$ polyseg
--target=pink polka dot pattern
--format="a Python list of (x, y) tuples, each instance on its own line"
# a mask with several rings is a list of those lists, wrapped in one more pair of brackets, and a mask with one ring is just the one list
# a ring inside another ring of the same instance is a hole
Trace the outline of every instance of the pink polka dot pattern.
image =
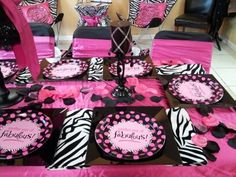
[[(140, 72), (135, 73), (131, 71), (132, 72), (125, 72), (125, 77), (126, 77), (143, 76), (151, 72), (152, 68), (152, 64), (147, 62), (143, 60), (137, 59), (132, 59), (133, 65), (134, 70), (140, 70)], [(113, 62), (109, 68), (110, 73), (115, 76), (117, 76), (117, 63), (115, 62), (114, 64)], [(131, 60), (126, 58), (125, 63), (126, 68), (132, 68), (131, 65)]]
[[(80, 75), (87, 71), (88, 67), (89, 66), (87, 62), (79, 60), (73, 59), (64, 59), (52, 64), (50, 64), (45, 68), (43, 70), (43, 75), (48, 78), (51, 79), (66, 79), (75, 77)], [(69, 65), (71, 66), (73, 65), (75, 70), (76, 68), (78, 69), (76, 72), (68, 70), (69, 67), (65, 67)], [(69, 73), (70, 75), (64, 75), (61, 73)], [(55, 71), (56, 70), (58, 71)], [(71, 74), (70, 73), (71, 71)]]
[[(217, 81), (210, 78), (210, 75), (180, 75), (173, 78), (172, 79), (169, 83), (168, 88), (169, 92), (175, 97), (179, 99), (184, 102), (192, 104), (212, 104), (216, 103), (222, 99), (224, 95), (224, 91), (220, 84)], [(189, 88), (183, 89), (186, 85), (192, 85), (192, 89), (188, 91), (186, 90)], [(207, 93), (206, 90), (207, 90), (211, 91)], [(183, 90), (185, 90), (184, 92), (183, 94)]]
[[(22, 158), (20, 157), (26, 156), (33, 152), (45, 144), (45, 143), (50, 137), (52, 132), (53, 126), (53, 125), (50, 118), (45, 115), (41, 112), (39, 112), (32, 110), (26, 110), (24, 111), (20, 110), (16, 110), (14, 111), (4, 111), (0, 112), (0, 130), (5, 127), (12, 123), (18, 123), (15, 121), (28, 121), (32, 123), (36, 124), (39, 129), (39, 133), (40, 133), (36, 139), (30, 144), (26, 147), (19, 149), (14, 149), (14, 147), (11, 148), (15, 150), (11, 150), (3, 149), (0, 142), (0, 160), (9, 160), (17, 158)], [(23, 129), (26, 127), (22, 127), (22, 128)], [(17, 127), (20, 128), (21, 128), (21, 127)]]
[[(133, 111), (126, 112), (122, 111), (116, 113), (107, 115), (104, 119), (99, 122), (95, 130), (95, 139), (98, 145), (103, 151), (109, 155), (114, 158), (125, 160), (130, 160), (134, 161), (142, 159), (149, 158), (158, 153), (164, 146), (166, 138), (165, 134), (164, 127), (157, 122), (155, 118), (148, 117), (148, 115), (144, 113), (141, 113)], [(125, 149), (121, 149), (115, 146), (112, 142), (110, 138), (110, 134), (112, 127), (122, 122), (136, 122), (142, 125), (148, 129), (150, 130), (151, 134), (150, 142), (147, 146), (147, 147), (137, 150), (132, 151)]]

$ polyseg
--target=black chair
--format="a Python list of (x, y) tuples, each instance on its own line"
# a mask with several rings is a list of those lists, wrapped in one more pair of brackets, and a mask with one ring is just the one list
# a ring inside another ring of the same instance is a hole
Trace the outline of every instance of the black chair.
[(178, 29), (181, 25), (183, 28), (183, 30), (184, 32), (186, 27), (191, 28), (205, 29), (206, 32), (210, 31), (209, 30), (212, 18), (212, 16), (215, 4), (215, 0), (186, 0), (185, 3), (185, 9), (184, 14), (183, 14), (179, 16), (175, 19), (175, 25), (176, 29), (174, 30), (178, 31)]
[(211, 25), (209, 33), (213, 38), (216, 42), (218, 49), (221, 50), (220, 43), (218, 42), (222, 40), (221, 39), (218, 32), (220, 28), (222, 25), (224, 18), (228, 16), (228, 10), (230, 2), (230, 0), (216, 0), (216, 4), (214, 10), (212, 20), (212, 25)]

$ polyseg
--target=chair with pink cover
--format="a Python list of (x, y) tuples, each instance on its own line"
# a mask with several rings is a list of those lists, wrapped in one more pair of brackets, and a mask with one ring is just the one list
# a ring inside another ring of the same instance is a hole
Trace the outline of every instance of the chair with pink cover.
[(72, 52), (72, 54), (73, 58), (77, 58), (96, 57), (107, 57), (111, 48), (111, 38), (110, 31), (109, 27), (95, 27), (83, 26), (79, 26), (75, 31), (73, 35)]
[[(54, 31), (50, 25), (42, 23), (30, 23), (30, 27), (32, 31), (35, 44), (38, 57), (39, 58), (47, 58), (54, 57), (54, 53), (55, 39)], [(0, 60), (3, 59), (15, 59), (15, 56), (13, 51), (11, 50), (6, 50), (2, 48), (1, 50), (0, 48)]]
[(138, 37), (137, 42), (141, 41), (142, 38), (144, 38), (144, 35), (147, 35), (149, 31), (148, 29), (152, 28), (156, 28), (160, 26), (168, 15), (175, 4), (177, 0), (129, 0), (128, 15), (128, 17), (126, 17), (122, 14), (119, 12), (117, 12), (117, 15), (120, 20), (128, 20), (132, 25), (133, 26), (141, 29), (139, 35), (138, 33)]
[[(28, 23), (30, 23), (31, 30), (32, 30), (36, 47), (38, 58), (51, 58), (55, 56), (54, 51), (55, 41), (55, 37), (54, 30), (52, 27), (56, 24), (57, 24), (56, 28), (57, 32), (57, 44), (58, 42), (58, 38), (60, 29), (60, 25), (63, 17), (63, 14), (61, 13), (57, 15), (57, 0), (33, 0), (35, 1), (29, 0), (18, 0), (20, 4), (18, 5), (18, 9), (21, 11)], [(15, 57), (14, 52), (11, 50), (6, 50), (0, 49), (0, 60), (3, 59), (14, 59)]]
[(212, 54), (213, 44), (211, 36), (205, 33), (187, 32), (162, 31), (161, 31), (156, 34), (152, 43), (151, 56), (152, 60), (155, 65), (164, 65), (187, 64), (192, 64), (194, 63), (201, 64), (208, 74), (211, 66)]

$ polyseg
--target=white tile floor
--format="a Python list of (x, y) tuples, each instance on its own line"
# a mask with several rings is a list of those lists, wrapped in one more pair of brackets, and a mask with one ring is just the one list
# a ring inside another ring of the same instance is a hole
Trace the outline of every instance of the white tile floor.
[(213, 52), (213, 56), (212, 63), (211, 72), (219, 81), (231, 95), (236, 101), (236, 74), (236, 51), (233, 50), (225, 44), (223, 43), (221, 43), (222, 49), (222, 51), (220, 51), (216, 48), (214, 48)]
[[(222, 42), (221, 45), (222, 49), (220, 52), (215, 46), (213, 50), (212, 65), (210, 73), (214, 75), (216, 78), (235, 100), (236, 100), (236, 51), (235, 51), (228, 46)], [(150, 41), (145, 42), (144, 40), (140, 46), (142, 48), (150, 48)], [(63, 45), (61, 45), (60, 48), (63, 49), (68, 49), (69, 43)]]

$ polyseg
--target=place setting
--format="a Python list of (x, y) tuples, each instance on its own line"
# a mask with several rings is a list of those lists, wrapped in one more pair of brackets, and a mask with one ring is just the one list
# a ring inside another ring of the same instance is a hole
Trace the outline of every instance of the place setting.
[(181, 164), (181, 161), (177, 147), (170, 124), (163, 108), (161, 107), (112, 107), (108, 109), (106, 108), (96, 108), (94, 109), (88, 145), (88, 150), (86, 158), (86, 165), (119, 164), (169, 164), (174, 165)]
[(41, 64), (42, 72), (40, 76), (40, 80), (54, 81), (63, 80), (82, 80), (87, 79), (87, 71), (89, 67), (89, 65), (88, 61), (79, 59), (74, 59), (70, 58), (72, 59), (61, 59), (60, 61), (53, 63), (49, 64), (45, 59)]
[[(156, 78), (156, 73), (153, 65), (149, 56), (136, 56), (132, 57), (127, 57), (124, 61), (125, 69), (124, 73), (124, 77), (129, 77), (148, 78)], [(110, 58), (104, 60), (103, 79), (106, 80), (112, 80), (115, 78), (117, 78), (117, 63), (116, 59)]]
[(56, 146), (65, 116), (66, 112), (66, 109), (43, 109), (37, 110), (25, 108), (23, 109), (8, 109), (0, 111), (0, 164), (11, 165), (38, 166), (36, 165), (48, 165), (53, 162), (53, 155), (54, 155)]
[(214, 76), (210, 74), (198, 75), (189, 75), (183, 74), (185, 75), (163, 75), (158, 77), (161, 82), (163, 86), (168, 100), (171, 107), (197, 107), (201, 105), (211, 106), (216, 107), (227, 107), (234, 106), (235, 104), (234, 100), (220, 83), (216, 80)]

